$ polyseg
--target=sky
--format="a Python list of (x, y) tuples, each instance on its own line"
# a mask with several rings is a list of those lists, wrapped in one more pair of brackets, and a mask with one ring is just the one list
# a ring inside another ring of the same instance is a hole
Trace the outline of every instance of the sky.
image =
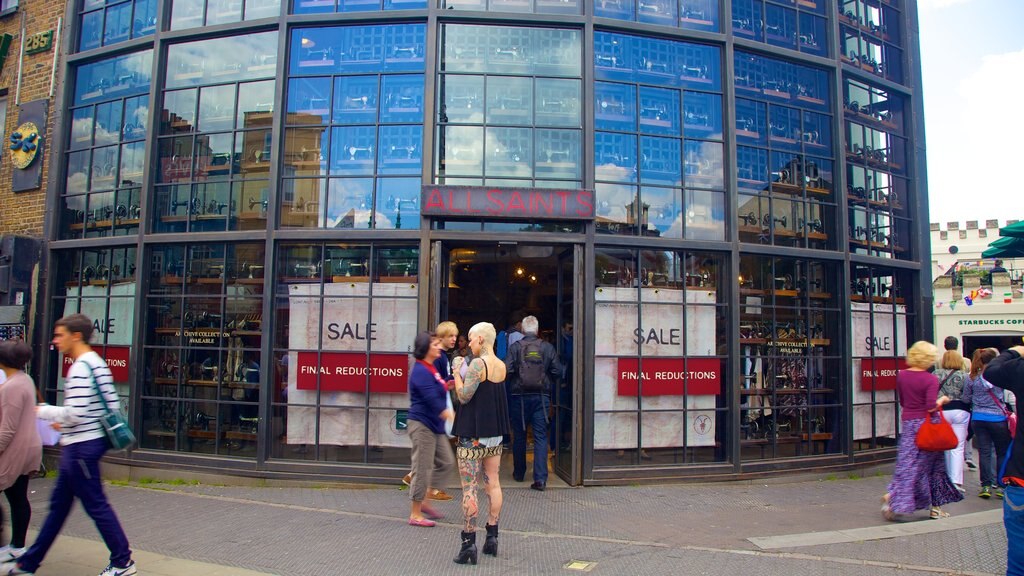
[(1024, 169), (1024, 33), (1024, 0), (918, 0), (919, 12), (930, 213), (930, 222), (940, 222), (997, 219), (1002, 226), (1007, 219), (1024, 219), (1024, 179), (1017, 178), (1015, 172)]

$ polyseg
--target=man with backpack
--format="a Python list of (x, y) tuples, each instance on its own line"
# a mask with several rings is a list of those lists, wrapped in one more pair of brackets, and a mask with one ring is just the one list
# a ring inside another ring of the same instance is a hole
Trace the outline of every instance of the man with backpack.
[(513, 479), (518, 482), (524, 481), (526, 469), (526, 427), (529, 422), (533, 433), (534, 464), (532, 490), (545, 491), (548, 474), (547, 461), (548, 445), (547, 438), (551, 388), (563, 372), (554, 346), (538, 337), (539, 323), (535, 316), (526, 316), (521, 323), (524, 338), (510, 345), (505, 361), (507, 370), (506, 380), (511, 396), (509, 408), (513, 441)]

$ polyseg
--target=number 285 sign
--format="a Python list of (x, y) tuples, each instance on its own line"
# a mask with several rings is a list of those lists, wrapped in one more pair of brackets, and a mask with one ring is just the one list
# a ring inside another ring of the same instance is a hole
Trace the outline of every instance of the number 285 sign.
[(53, 38), (53, 30), (48, 30), (48, 31), (36, 33), (26, 38), (25, 50), (27, 54), (33, 54), (48, 51), (52, 48)]

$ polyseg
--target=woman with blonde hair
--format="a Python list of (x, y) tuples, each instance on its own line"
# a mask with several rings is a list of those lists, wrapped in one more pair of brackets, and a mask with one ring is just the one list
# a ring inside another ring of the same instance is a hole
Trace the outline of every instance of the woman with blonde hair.
[(964, 460), (964, 453), (971, 417), (970, 398), (963, 399), (964, 385), (968, 377), (968, 372), (964, 370), (965, 361), (960, 352), (954, 349), (944, 351), (939, 367), (933, 373), (940, 383), (939, 395), (950, 399), (942, 408), (944, 417), (952, 426), (958, 440), (958, 446), (944, 453), (945, 464), (947, 473), (957, 489), (963, 492)]
[(504, 384), (506, 369), (504, 362), (495, 355), (493, 349), (496, 333), (493, 324), (482, 322), (473, 326), (468, 333), (471, 356), (455, 358), (454, 367), (455, 392), (460, 403), (457, 407), (453, 433), (457, 440), (456, 453), (463, 492), (464, 526), (461, 533), (461, 548), (453, 562), (477, 564), (476, 525), (479, 511), (478, 502), (479, 479), (482, 474), (489, 505), (486, 527), (486, 538), (483, 548), (484, 554), (497, 555), (499, 517), (502, 505), (502, 494), (499, 477), (503, 435), (509, 432), (508, 410)]
[(895, 470), (887, 491), (883, 497), (882, 515), (888, 520), (894, 520), (897, 514), (908, 514), (920, 509), (929, 508), (932, 520), (949, 516), (940, 507), (945, 504), (962, 500), (963, 496), (953, 484), (946, 472), (943, 452), (920, 451), (915, 442), (918, 431), (926, 419), (950, 400), (938, 394), (941, 382), (927, 370), (934, 364), (938, 354), (937, 348), (929, 342), (918, 341), (908, 351), (906, 361), (910, 368), (897, 372), (897, 389), (901, 410), (901, 429), (899, 437)]

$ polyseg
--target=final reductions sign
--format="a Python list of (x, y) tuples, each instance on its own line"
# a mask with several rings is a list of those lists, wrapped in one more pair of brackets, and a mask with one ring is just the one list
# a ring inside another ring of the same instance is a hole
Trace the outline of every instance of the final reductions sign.
[(579, 189), (516, 188), (468, 186), (438, 186), (424, 185), (421, 194), (421, 213), (426, 216), (541, 219), (576, 220), (592, 220), (595, 215), (594, 191)]
[[(93, 342), (105, 342), (105, 345), (96, 345), (92, 348), (104, 359), (111, 371), (114, 382), (120, 384), (127, 384), (129, 377), (129, 366), (130, 344), (133, 330), (135, 307), (135, 282), (127, 282), (110, 285), (108, 298), (108, 287), (104, 285), (68, 286), (68, 301), (77, 296), (81, 297), (79, 310), (69, 309), (64, 313), (80, 312), (93, 320), (94, 331)], [(61, 356), (61, 377), (66, 377), (68, 370), (73, 363), (71, 357)]]

